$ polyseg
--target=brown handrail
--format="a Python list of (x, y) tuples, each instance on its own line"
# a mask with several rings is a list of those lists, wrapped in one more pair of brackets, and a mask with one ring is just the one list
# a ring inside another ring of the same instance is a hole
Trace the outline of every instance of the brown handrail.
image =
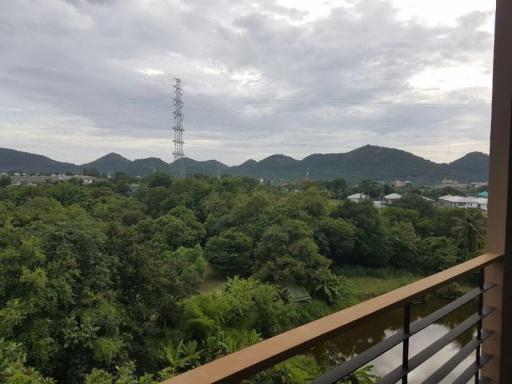
[(160, 384), (197, 384), (237, 382), (302, 352), (311, 347), (329, 339), (335, 335), (379, 314), (384, 311), (412, 301), (428, 292), (447, 284), (472, 272), (483, 268), (497, 261), (502, 257), (498, 254), (487, 253), (440, 272), (379, 296), (288, 331), (226, 356), (170, 379), (164, 381)]

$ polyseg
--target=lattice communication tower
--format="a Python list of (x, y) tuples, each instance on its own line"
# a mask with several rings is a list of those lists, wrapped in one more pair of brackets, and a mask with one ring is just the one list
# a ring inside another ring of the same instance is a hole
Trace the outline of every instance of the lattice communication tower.
[(183, 134), (184, 131), (183, 126), (183, 121), (184, 117), (183, 110), (183, 106), (184, 104), (182, 99), (183, 91), (181, 87), (181, 80), (178, 78), (176, 78), (176, 83), (174, 86), (175, 90), (174, 105), (175, 106), (174, 117), (175, 123), (173, 128), (174, 132), (174, 150), (173, 154), (174, 158), (174, 165), (176, 169), (177, 175), (180, 177), (185, 177), (185, 165), (183, 160), (184, 156), (183, 145), (184, 147)]

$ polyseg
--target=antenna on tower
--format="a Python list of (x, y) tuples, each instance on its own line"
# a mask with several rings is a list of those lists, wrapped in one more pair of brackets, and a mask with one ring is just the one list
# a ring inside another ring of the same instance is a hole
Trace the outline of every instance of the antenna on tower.
[(175, 109), (174, 114), (175, 124), (173, 128), (174, 132), (174, 150), (173, 154), (174, 158), (174, 165), (176, 169), (178, 177), (185, 177), (185, 165), (183, 161), (184, 154), (183, 147), (184, 143), (183, 138), (183, 134), (184, 130), (182, 125), (184, 117), (182, 110), (184, 104), (182, 100), (183, 91), (181, 87), (181, 80), (178, 78), (176, 78), (176, 84), (174, 85), (175, 91), (175, 96), (174, 101)]

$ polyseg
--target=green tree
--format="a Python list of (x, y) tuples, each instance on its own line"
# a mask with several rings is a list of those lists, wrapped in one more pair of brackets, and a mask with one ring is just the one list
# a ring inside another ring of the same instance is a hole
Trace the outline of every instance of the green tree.
[(50, 188), (50, 195), (62, 204), (64, 205), (68, 205), (81, 203), (85, 201), (87, 197), (86, 189), (77, 183), (67, 182), (69, 183), (59, 183), (55, 185)]
[(456, 264), (457, 260), (457, 247), (452, 239), (445, 237), (429, 237), (421, 241), (420, 248), (420, 253), (421, 257), (419, 265), (419, 272), (426, 274), (436, 273), (452, 266)]
[(474, 256), (483, 251), (485, 239), (485, 227), (486, 221), (484, 216), (480, 210), (476, 209), (466, 209), (462, 217), (457, 218), (455, 226), (453, 228), (453, 232), (456, 238), (459, 242), (459, 247), (462, 260), (464, 260)]
[(26, 366), (26, 355), (24, 352), (20, 343), (10, 342), (0, 338), (0, 382), (7, 384), (54, 384), (55, 382), (50, 378), (43, 377), (40, 372)]
[(157, 219), (145, 219), (137, 224), (137, 229), (153, 246), (162, 251), (169, 250), (176, 250), (179, 246), (192, 247), (199, 242), (204, 236), (205, 232), (203, 227), (193, 216), (189, 217), (181, 218), (171, 214), (161, 216)]
[(316, 226), (315, 235), (315, 242), (319, 245), (320, 251), (323, 255), (327, 256), (333, 260), (339, 262), (345, 262), (349, 260), (354, 251), (357, 229), (353, 224), (346, 220), (338, 218), (325, 217), (320, 220)]
[(173, 181), (173, 177), (167, 174), (159, 172), (156, 172), (147, 177), (146, 180), (145, 180), (149, 188), (161, 187), (168, 188), (172, 185)]
[(335, 198), (340, 199), (344, 197), (347, 193), (348, 186), (346, 180), (341, 178), (337, 178), (332, 181), (329, 181), (325, 183), (326, 188), (332, 193)]
[(418, 267), (420, 239), (416, 234), (413, 225), (409, 222), (396, 222), (388, 229), (388, 238), (390, 253), (390, 265), (395, 268), (403, 269), (418, 273)]
[(390, 225), (392, 225), (403, 222), (407, 222), (411, 224), (416, 227), (420, 220), (421, 215), (416, 209), (399, 207), (397, 203), (392, 206), (389, 206), (382, 210), (382, 217), (387, 220)]
[(283, 224), (270, 226), (266, 230), (255, 248), (255, 256), (256, 260), (255, 271), (255, 276), (265, 281), (296, 281), (307, 286), (310, 289), (318, 285), (317, 276), (325, 271), (328, 274), (332, 273), (328, 269), (330, 264), (330, 260), (320, 254), (319, 249), (313, 238), (313, 231), (303, 222), (299, 220), (286, 220)]
[(363, 191), (362, 192), (366, 194), (372, 198), (379, 198), (380, 196), (383, 192), (383, 188), (380, 184), (375, 181), (371, 179), (364, 179), (359, 182), (358, 185), (359, 192)]
[(168, 202), (170, 192), (169, 189), (163, 186), (155, 186), (146, 190), (140, 197), (147, 207), (147, 211), (150, 216), (155, 217), (159, 216), (164, 212), (170, 208), (167, 208)]
[(248, 275), (252, 270), (253, 265), (252, 250), (253, 243), (251, 238), (244, 234), (233, 229), (224, 232), (218, 236), (210, 238), (206, 244), (205, 251), (206, 258), (216, 269), (229, 276), (238, 274), (244, 276)]
[(380, 219), (379, 214), (371, 201), (365, 201), (358, 203), (347, 201), (335, 208), (332, 214), (332, 217), (344, 219), (353, 223), (357, 229), (355, 246), (353, 255), (350, 259), (351, 262), (359, 265), (373, 267), (383, 267), (387, 265), (390, 257), (388, 240)]
[(180, 301), (191, 294), (196, 292), (202, 280), (202, 276), (196, 265), (190, 263), (185, 250), (180, 249), (173, 254), (169, 252), (160, 253), (147, 247), (143, 247), (138, 254), (138, 258), (143, 259), (138, 272), (142, 280), (138, 290), (134, 294), (140, 303), (136, 309), (146, 312), (139, 314), (151, 323), (155, 323), (158, 327), (165, 329), (167, 325), (175, 323), (180, 313)]
[(0, 188), (3, 188), (9, 186), (11, 183), (11, 178), (7, 175), (1, 175), (0, 178)]
[(102, 369), (94, 368), (86, 377), (85, 384), (156, 384), (157, 382), (152, 379), (151, 375), (147, 374), (138, 378), (135, 373), (135, 365), (133, 362), (129, 362), (121, 366), (115, 368), (115, 372), (111, 373)]
[(413, 210), (417, 211), (421, 216), (428, 217), (432, 216), (434, 213), (434, 205), (432, 201), (426, 199), (422, 196), (418, 194), (412, 193), (406, 193), (402, 198), (394, 203), (397, 207), (401, 207), (406, 209)]
[(328, 193), (324, 190), (319, 189), (315, 186), (309, 188), (305, 191), (291, 195), (288, 199), (288, 204), (291, 209), (296, 210), (303, 212), (309, 216), (315, 218), (319, 218), (327, 214), (327, 197)]

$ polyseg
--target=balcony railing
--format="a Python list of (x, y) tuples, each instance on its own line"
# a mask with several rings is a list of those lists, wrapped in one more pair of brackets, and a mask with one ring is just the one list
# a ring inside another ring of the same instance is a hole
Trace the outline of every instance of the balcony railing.
[[(317, 378), (313, 383), (322, 384), (335, 383), (353, 373), (387, 351), (396, 346), (402, 344), (402, 361), (397, 361), (397, 367), (379, 379), (378, 383), (407, 383), (408, 374), (440, 350), (465, 332), (476, 327), (476, 336), (466, 344), (429, 377), (424, 378), (424, 383), (438, 383), (465, 359), (473, 353), (474, 361), (453, 383), (467, 383), (473, 376), (476, 383), (490, 383), (491, 379), (481, 376), (480, 369), (494, 357), (481, 352), (481, 345), (493, 336), (493, 331), (482, 328), (483, 319), (494, 312), (495, 308), (483, 306), (483, 293), (496, 289), (496, 284), (484, 281), (484, 268), (500, 260), (502, 255), (488, 253), (443, 271), (387, 293), (291, 330), (216, 360), (163, 382), (170, 384), (236, 383), (270, 367), (295, 355), (307, 351), (312, 347), (328, 340), (340, 333), (358, 325), (386, 311), (403, 306), (403, 329)], [(420, 320), (410, 323), (410, 311), (412, 302), (430, 292), (442, 287), (475, 271), (480, 271), (479, 286)], [(474, 313), (451, 330), (412, 357), (409, 356), (409, 339), (422, 330), (473, 300), (478, 302)]]

